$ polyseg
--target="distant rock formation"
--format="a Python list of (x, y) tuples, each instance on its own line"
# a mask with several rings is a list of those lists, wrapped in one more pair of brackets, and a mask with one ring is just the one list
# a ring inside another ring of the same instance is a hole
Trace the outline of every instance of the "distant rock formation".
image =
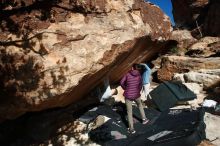
[[(198, 83), (202, 84), (207, 87), (214, 83), (216, 81), (220, 80), (220, 72), (219, 67), (220, 69), (219, 61), (220, 63), (220, 58), (218, 57), (201, 58), (197, 58), (178, 56), (167, 56), (162, 58), (161, 67), (158, 71), (157, 75), (159, 80), (162, 81), (172, 80), (175, 74), (177, 73), (181, 73), (182, 75), (183, 82), (191, 82)], [(179, 77), (180, 79), (181, 81), (181, 77)]]
[(59, 1), (55, 0), (43, 0), (39, 1), (25, 0), (18, 0), (8, 1), (0, 0), (0, 15), (1, 19), (0, 34), (0, 120), (13, 119), (29, 111), (40, 111), (46, 109), (57, 107), (62, 107), (78, 101), (84, 97), (108, 75), (111, 82), (118, 82), (123, 75), (131, 66), (135, 62), (140, 62), (144, 60), (149, 60), (159, 52), (165, 48), (171, 33), (172, 29), (169, 18), (156, 6), (150, 3), (139, 0), (120, 0), (116, 1), (104, 0), (63, 0)]
[(177, 28), (186, 28), (190, 30), (191, 30), (193, 35), (201, 37), (200, 34), (199, 30), (200, 30), (203, 36), (209, 35), (210, 36), (220, 36), (220, 22), (219, 17), (220, 11), (219, 6), (220, 8), (220, 1), (218, 0), (172, 0), (173, 8), (173, 14), (174, 18)]

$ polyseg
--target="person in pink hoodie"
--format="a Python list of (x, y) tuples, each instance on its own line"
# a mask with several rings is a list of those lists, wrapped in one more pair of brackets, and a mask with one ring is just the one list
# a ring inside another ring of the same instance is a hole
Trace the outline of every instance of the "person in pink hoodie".
[(142, 119), (142, 123), (145, 124), (147, 124), (149, 120), (146, 117), (140, 97), (141, 96), (140, 92), (142, 88), (142, 80), (141, 75), (139, 70), (141, 65), (135, 64), (131, 67), (133, 68), (121, 79), (120, 84), (123, 89), (124, 89), (124, 93), (123, 94), (125, 98), (125, 100), (127, 111), (129, 128), (129, 132), (133, 134), (135, 133), (135, 131), (133, 125), (132, 108), (132, 102), (135, 101), (140, 111)]

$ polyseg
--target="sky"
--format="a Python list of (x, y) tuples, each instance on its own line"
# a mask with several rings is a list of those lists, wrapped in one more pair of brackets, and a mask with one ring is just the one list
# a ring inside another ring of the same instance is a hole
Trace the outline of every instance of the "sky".
[(172, 13), (172, 5), (171, 0), (147, 0), (154, 4), (158, 5), (163, 11), (164, 12), (169, 16), (173, 25), (175, 24), (174, 21)]

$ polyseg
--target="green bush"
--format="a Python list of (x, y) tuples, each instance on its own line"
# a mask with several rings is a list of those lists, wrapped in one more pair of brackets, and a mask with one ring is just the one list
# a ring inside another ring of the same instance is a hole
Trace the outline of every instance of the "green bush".
[(172, 47), (171, 47), (169, 51), (172, 53), (178, 53), (178, 49), (179, 50), (176, 46)]

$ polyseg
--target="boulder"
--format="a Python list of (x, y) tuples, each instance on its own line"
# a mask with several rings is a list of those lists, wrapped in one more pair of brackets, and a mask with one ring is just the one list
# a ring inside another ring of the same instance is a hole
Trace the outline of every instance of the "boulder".
[(161, 63), (161, 67), (158, 71), (157, 74), (157, 78), (161, 81), (173, 80), (174, 73), (187, 73), (191, 71), (197, 72), (198, 71), (202, 69), (204, 69), (211, 70), (217, 73), (219, 68), (220, 68), (219, 61), (220, 63), (220, 59), (219, 57), (201, 58), (195, 58), (180, 56), (164, 56), (162, 59)]
[(209, 113), (205, 113), (204, 122), (205, 120), (206, 128), (206, 136), (207, 140), (212, 141), (212, 145), (213, 144), (217, 146), (220, 145), (220, 141), (219, 136), (220, 138), (220, 131), (219, 133), (220, 127), (219, 128), (218, 124), (220, 121), (220, 117)]
[(220, 27), (219, 29), (220, 23), (219, 19), (220, 9), (219, 11), (220, 1), (218, 0), (190, 0), (192, 1), (186, 0), (172, 0), (173, 10), (173, 14), (177, 29), (178, 28), (186, 28), (193, 31), (192, 32), (193, 36), (199, 37), (208, 35), (213, 36), (219, 36), (220, 34)]
[(178, 42), (177, 46), (172, 46), (172, 48), (170, 48), (170, 52), (174, 54), (174, 53), (178, 55), (182, 55), (181, 56), (185, 55), (185, 53), (188, 47), (190, 46), (198, 40), (194, 38), (191, 34), (191, 32), (185, 29), (186, 30), (175, 30), (173, 31), (170, 39), (173, 40), (177, 41)]
[(187, 89), (188, 88), (196, 94), (198, 95), (199, 94), (203, 91), (203, 87), (202, 84), (194, 83), (184, 83), (182, 84), (186, 85)]
[(206, 13), (204, 11), (208, 5), (209, 4), (209, 0), (190, 0), (192, 1), (186, 0), (172, 0), (173, 10), (173, 14), (176, 25), (176, 26), (180, 27), (184, 27), (191, 28), (196, 27), (196, 23), (195, 20), (198, 20), (200, 17), (200, 19), (205, 16)]
[(184, 83), (195, 83), (200, 84), (206, 88), (207, 88), (213, 85), (216, 81), (220, 80), (220, 70), (218, 69), (212, 70), (202, 69), (200, 70), (187, 72), (188, 73), (175, 73), (173, 77), (174, 80), (180, 81)]
[(217, 57), (220, 55), (218, 55), (220, 50), (219, 47), (220, 42), (220, 38), (218, 37), (205, 37), (201, 39), (192, 45), (187, 49), (186, 55), (199, 57)]
[(39, 1), (26, 0), (24, 1), (18, 0), (16, 5), (3, 1), (0, 10), (0, 15), (2, 23), (0, 30), (0, 95), (0, 122), (9, 119), (13, 119), (27, 112), (34, 111), (39, 111), (51, 108), (59, 107), (63, 107), (82, 99), (105, 78), (109, 77), (111, 83), (117, 83), (120, 79), (130, 68), (134, 62), (139, 62), (153, 58), (156, 54), (165, 48), (171, 33), (172, 29), (169, 18), (156, 6), (150, 3), (139, 0), (118, 1), (102, 0), (93, 1), (89, 0), (82, 1), (78, 0), (69, 1), (65, 0), (57, 1), (49, 1), (45, 0)]
[(175, 30), (173, 31), (170, 39), (172, 40), (176, 40), (178, 43), (178, 48), (186, 49), (198, 40), (192, 36), (190, 31), (189, 31), (185, 29), (183, 30)]
[(218, 0), (210, 0), (209, 8), (208, 9), (205, 19), (203, 29), (203, 33), (204, 31), (205, 35), (220, 36), (220, 22), (219, 18), (220, 12), (219, 5), (220, 7), (220, 1)]
[(213, 84), (215, 81), (220, 80), (220, 76), (218, 75), (213, 75), (204, 73), (194, 72), (187, 72), (189, 73), (185, 73), (184, 76), (185, 82), (191, 82), (201, 84), (205, 85), (203, 86), (206, 87), (207, 87)]
[(173, 80), (179, 81), (183, 83), (185, 83), (184, 74), (182, 73), (183, 74), (179, 73), (174, 73), (173, 78)]

